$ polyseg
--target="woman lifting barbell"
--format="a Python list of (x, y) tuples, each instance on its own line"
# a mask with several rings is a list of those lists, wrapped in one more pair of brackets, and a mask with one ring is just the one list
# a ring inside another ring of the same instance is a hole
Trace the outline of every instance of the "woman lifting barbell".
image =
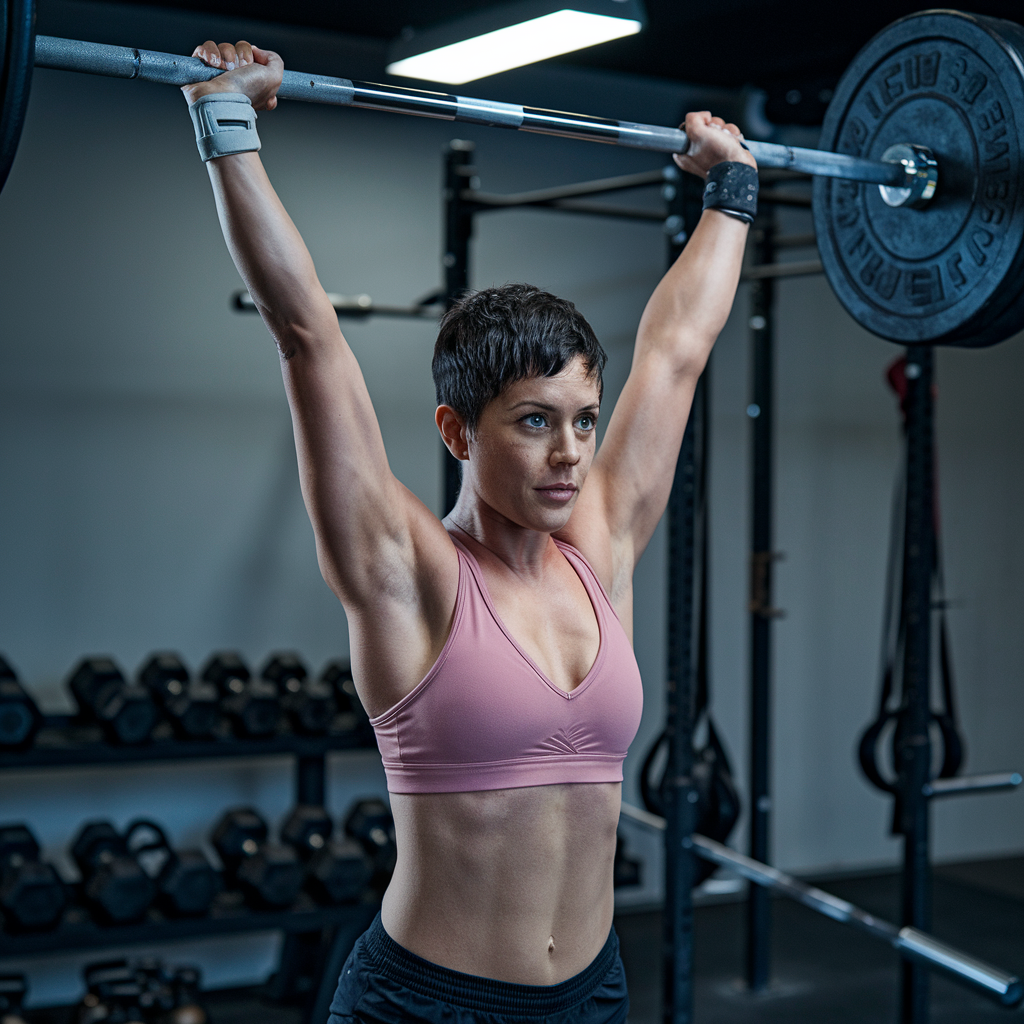
[(571, 303), (525, 284), (491, 289), (462, 297), (442, 319), (433, 359), (438, 431), (463, 470), (459, 501), (443, 523), (392, 475), (369, 394), (306, 249), (261, 166), (254, 110), (273, 110), (284, 67), (279, 56), (244, 43), (199, 45), (194, 55), (229, 73), (185, 89), (230, 252), (278, 346), (294, 425), (303, 495), (313, 524), (321, 571), (348, 614), (354, 680), (379, 738), (395, 822), (399, 858), (378, 919), (358, 941), (342, 971), (330, 1021), (507, 1021), (622, 1022), (629, 1004), (614, 930), (612, 870), (624, 757), (640, 722), (642, 689), (631, 645), (633, 571), (665, 508), (696, 382), (731, 308), (756, 197), (756, 167), (736, 128), (705, 112), (688, 114), (684, 125), (692, 144), (679, 166), (707, 179), (704, 214), (683, 253), (655, 290), (639, 325), (631, 372), (596, 451), (605, 355), (589, 325)]

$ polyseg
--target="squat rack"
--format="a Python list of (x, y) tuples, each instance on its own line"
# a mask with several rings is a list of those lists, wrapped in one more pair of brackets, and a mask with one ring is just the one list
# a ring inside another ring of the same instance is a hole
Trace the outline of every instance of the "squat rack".
[[(709, 458), (708, 427), (711, 400), (707, 370), (698, 382), (691, 416), (684, 435), (667, 510), (669, 533), (666, 729), (669, 739), (665, 820), (655, 825), (665, 833), (665, 905), (663, 942), (664, 1024), (693, 1024), (693, 885), (696, 855), (726, 867), (755, 883), (747, 894), (746, 981), (752, 992), (766, 988), (769, 977), (770, 917), (769, 888), (886, 941), (903, 954), (904, 1024), (926, 1024), (927, 970), (939, 969), (1010, 1007), (1024, 999), (1020, 980), (930, 938), (924, 931), (930, 924), (919, 878), (928, 870), (927, 840), (906, 845), (916, 864), (905, 869), (904, 927), (898, 929), (766, 865), (771, 798), (769, 790), (770, 624), (779, 613), (772, 605), (772, 512), (774, 387), (774, 281), (780, 278), (812, 275), (823, 271), (819, 260), (776, 262), (777, 250), (814, 245), (814, 235), (777, 236), (771, 215), (760, 218), (752, 235), (753, 264), (745, 267), (740, 280), (751, 282), (752, 401), (747, 411), (752, 421), (750, 739), (751, 858), (696, 834), (698, 794), (692, 776), (697, 634), (708, 625), (697, 617), (696, 515), (702, 495), (698, 494), (698, 463)], [(378, 315), (412, 318), (436, 317), (469, 288), (470, 243), (477, 213), (526, 207), (662, 223), (668, 240), (668, 264), (674, 263), (701, 215), (700, 183), (671, 164), (663, 169), (514, 194), (485, 193), (478, 189), (472, 142), (453, 140), (444, 151), (444, 287), (407, 306), (378, 305), (368, 296), (329, 296), (339, 316), (352, 319)], [(1020, 775), (1008, 774), (932, 782), (921, 798), (1019, 785)], [(810, 198), (785, 188), (792, 174), (762, 170), (761, 201), (769, 206), (810, 207)], [(665, 212), (596, 202), (589, 198), (614, 192), (661, 185)], [(442, 445), (443, 515), (454, 506), (460, 485), (459, 464)], [(327, 960), (340, 965), (347, 951), (339, 934)], [(257, 309), (246, 292), (235, 294), (235, 307), (246, 312)], [(624, 812), (642, 820), (655, 818), (624, 806)], [(919, 1016), (906, 1016), (908, 998)], [(330, 997), (325, 983), (317, 1004)]]

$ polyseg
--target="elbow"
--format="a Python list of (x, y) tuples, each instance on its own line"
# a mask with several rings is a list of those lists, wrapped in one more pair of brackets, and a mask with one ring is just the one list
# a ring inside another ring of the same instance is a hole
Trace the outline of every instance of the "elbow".
[(332, 316), (329, 321), (321, 317), (304, 317), (275, 315), (261, 309), (264, 321), (273, 338), (282, 362), (290, 362), (298, 356), (316, 355), (326, 349), (333, 349), (340, 334), (336, 318)]

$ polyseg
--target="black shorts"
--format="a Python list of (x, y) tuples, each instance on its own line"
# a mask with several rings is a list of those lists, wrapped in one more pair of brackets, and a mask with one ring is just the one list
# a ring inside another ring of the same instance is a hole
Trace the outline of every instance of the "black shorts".
[(558, 985), (534, 986), (493, 980), (447, 969), (417, 956), (397, 944), (384, 932), (379, 913), (370, 928), (358, 939), (341, 972), (328, 1024), (528, 1024), (624, 1024), (630, 1005), (617, 937), (613, 928), (601, 952), (585, 970)]

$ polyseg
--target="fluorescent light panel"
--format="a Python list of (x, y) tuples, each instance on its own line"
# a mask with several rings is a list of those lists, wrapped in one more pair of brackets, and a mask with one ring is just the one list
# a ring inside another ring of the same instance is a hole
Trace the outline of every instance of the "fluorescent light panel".
[(460, 84), (618, 38), (638, 33), (642, 27), (641, 21), (569, 9), (563, 9), (395, 61), (387, 66), (388, 74), (453, 84)]

